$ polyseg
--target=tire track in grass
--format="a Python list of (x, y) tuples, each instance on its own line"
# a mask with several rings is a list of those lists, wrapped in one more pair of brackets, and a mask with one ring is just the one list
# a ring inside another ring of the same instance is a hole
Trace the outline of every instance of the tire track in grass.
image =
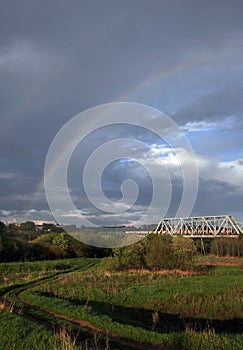
[[(109, 340), (116, 343), (126, 347), (128, 350), (127, 346), (130, 348), (145, 350), (172, 350), (172, 348), (167, 347), (161, 344), (153, 344), (138, 342), (123, 338), (113, 333), (108, 333), (102, 329), (94, 326), (90, 323), (86, 321), (80, 320), (76, 320), (72, 318), (62, 314), (56, 313), (43, 307), (37, 306), (23, 298), (18, 294), (17, 297), (20, 302), (31, 307), (39, 310), (44, 313), (49, 315), (57, 319), (65, 321), (87, 330), (92, 334), (97, 334), (103, 336), (104, 338), (108, 336)], [(177, 350), (174, 347), (173, 350)]]
[(37, 280), (26, 282), (22, 284), (8, 287), (1, 297), (3, 308), (13, 313), (17, 314), (50, 330), (55, 333), (59, 333), (64, 329), (63, 325), (71, 324), (86, 332), (87, 337), (98, 335), (104, 339), (109, 339), (109, 343), (114, 345), (116, 347), (110, 349), (116, 349), (159, 350), (178, 350), (175, 348), (168, 347), (159, 343), (153, 344), (135, 341), (123, 338), (113, 333), (108, 333), (102, 329), (94, 326), (90, 323), (86, 321), (73, 319), (65, 315), (56, 313), (43, 307), (38, 306), (21, 297), (21, 293), (44, 282), (54, 280), (65, 274), (74, 272), (75, 270), (84, 271), (92, 266), (88, 266), (85, 268), (75, 268), (67, 271), (57, 272), (53, 275), (43, 277)]

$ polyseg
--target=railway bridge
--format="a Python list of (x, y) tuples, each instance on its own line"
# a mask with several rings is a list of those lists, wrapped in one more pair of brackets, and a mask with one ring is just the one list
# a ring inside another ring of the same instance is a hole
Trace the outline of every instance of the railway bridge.
[(221, 216), (201, 216), (195, 217), (173, 218), (162, 218), (153, 233), (162, 234), (179, 235), (184, 237), (197, 238), (203, 238), (226, 237), (239, 237), (240, 234), (243, 233), (243, 223), (237, 223), (233, 217), (229, 215), (223, 215)]

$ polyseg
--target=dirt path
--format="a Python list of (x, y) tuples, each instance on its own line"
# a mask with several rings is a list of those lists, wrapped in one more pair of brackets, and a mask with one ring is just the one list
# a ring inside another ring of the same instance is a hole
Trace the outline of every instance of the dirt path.
[(62, 320), (66, 321), (83, 328), (89, 331), (90, 333), (102, 335), (104, 338), (108, 336), (109, 340), (130, 348), (145, 350), (171, 350), (173, 349), (160, 344), (155, 344), (143, 343), (134, 341), (127, 339), (122, 338), (119, 336), (115, 334), (111, 333), (107, 334), (103, 329), (95, 327), (90, 323), (86, 321), (80, 320), (76, 320), (65, 315), (56, 313), (52, 311), (42, 307), (36, 306), (30, 302), (24, 299), (18, 295), (16, 295), (19, 301), (24, 304), (30, 306), (39, 310), (47, 314), (52, 316), (56, 319)]
[[(118, 344), (114, 347), (110, 347), (110, 349), (124, 349), (151, 350), (172, 350), (172, 348), (167, 347), (159, 343), (155, 344), (143, 343), (123, 338), (117, 335), (118, 334), (108, 333), (102, 329), (94, 326), (90, 323), (86, 321), (73, 319), (65, 315), (56, 313), (43, 307), (38, 306), (21, 297), (21, 293), (36, 284), (40, 283), (39, 280), (25, 286), (22, 288), (17, 287), (11, 289), (12, 295), (15, 299), (21, 306), (16, 306), (8, 301), (7, 296), (4, 295), (1, 297), (2, 301), (2, 307), (13, 313), (15, 313), (50, 330), (57, 332), (62, 330), (62, 326), (56, 326), (54, 322), (48, 321), (43, 317), (35, 316), (30, 313), (23, 311), (23, 306), (28, 306), (33, 310), (37, 310), (46, 315), (52, 316), (54, 319), (63, 321), (68, 322), (72, 324), (87, 330), (90, 335), (96, 335), (100, 336), (104, 339), (109, 339), (109, 343)], [(50, 279), (58, 277), (57, 276), (53, 277), (50, 277)], [(17, 289), (15, 294), (14, 289)], [(49, 278), (45, 278), (45, 282), (46, 280)], [(174, 347), (173, 350), (177, 350)], [(60, 272), (59, 276), (62, 274)]]

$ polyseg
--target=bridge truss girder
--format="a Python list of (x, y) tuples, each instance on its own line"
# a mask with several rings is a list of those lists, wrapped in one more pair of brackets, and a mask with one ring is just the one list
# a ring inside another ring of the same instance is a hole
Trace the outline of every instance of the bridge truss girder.
[(238, 222), (237, 224), (239, 227), (242, 233), (243, 233), (243, 222)]
[(184, 237), (197, 238), (229, 237), (239, 237), (240, 233), (243, 232), (243, 227), (238, 223), (236, 223), (233, 217), (228, 215), (221, 216), (205, 216), (197, 217), (175, 218), (162, 218), (153, 233), (161, 234), (180, 235)]

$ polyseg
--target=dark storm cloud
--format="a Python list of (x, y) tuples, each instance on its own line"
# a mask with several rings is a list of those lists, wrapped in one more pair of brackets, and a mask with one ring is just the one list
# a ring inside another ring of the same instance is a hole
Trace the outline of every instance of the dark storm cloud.
[(238, 117), (237, 128), (242, 127), (242, 114), (243, 98), (241, 93), (242, 89), (242, 81), (240, 77), (240, 72), (242, 69), (242, 65), (238, 70), (238, 75), (234, 80), (231, 76), (229, 79), (226, 75), (225, 79), (227, 80), (227, 85), (219, 86), (219, 81), (217, 85), (215, 81), (210, 84), (208, 90), (212, 90), (211, 92), (207, 92), (202, 96), (198, 96), (190, 103), (178, 110), (174, 117), (179, 123), (183, 125), (187, 122), (194, 121), (202, 121), (200, 120), (214, 121), (221, 120), (228, 117)]
[(219, 215), (233, 213), (236, 215), (241, 217), (242, 207), (243, 193), (242, 188), (240, 188), (227, 182), (211, 179), (210, 180), (200, 179), (200, 184), (199, 189), (198, 198), (193, 211), (193, 215), (211, 215), (212, 212), (215, 215)]
[[(229, 131), (225, 131), (224, 138), (231, 140), (229, 147), (231, 153), (242, 158), (243, 152), (241, 143), (242, 123), (242, 51), (243, 30), (242, 17), (243, 5), (242, 1), (162, 1), (158, 0), (112, 1), (34, 1), (24, 0), (20, 2), (3, 0), (1, 4), (0, 19), (0, 190), (0, 210), (20, 210), (23, 216), (26, 211), (21, 211), (21, 205), (26, 210), (47, 208), (46, 199), (40, 185), (43, 176), (45, 159), (50, 143), (60, 128), (73, 116), (86, 109), (103, 103), (124, 100), (146, 103), (161, 109), (170, 115), (182, 126), (189, 122), (206, 120), (217, 121), (231, 117), (235, 118)], [(209, 158), (213, 153), (222, 155), (225, 151), (220, 152), (223, 146), (222, 138), (216, 136), (215, 141), (205, 151)], [(138, 202), (142, 206), (146, 201), (146, 190)], [(110, 180), (112, 190), (115, 186), (115, 174)], [(196, 150), (204, 147), (198, 141), (195, 145)], [(202, 211), (204, 206), (203, 192), (198, 192), (202, 199)], [(221, 199), (220, 191), (216, 190), (214, 195)], [(5, 173), (12, 174), (8, 179), (1, 176)], [(100, 142), (107, 137), (100, 135)], [(87, 153), (93, 146), (87, 145)], [(40, 192), (33, 197), (36, 188)], [(217, 183), (211, 183), (217, 190)], [(233, 191), (235, 197), (237, 202), (237, 193)]]

